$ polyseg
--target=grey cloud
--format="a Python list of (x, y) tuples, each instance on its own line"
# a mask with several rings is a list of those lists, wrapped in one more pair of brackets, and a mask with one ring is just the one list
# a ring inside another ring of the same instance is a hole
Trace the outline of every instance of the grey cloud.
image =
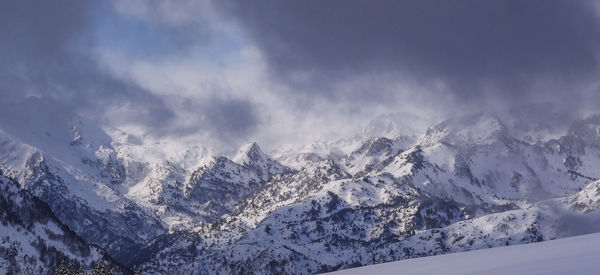
[(214, 129), (216, 129), (219, 136), (224, 137), (228, 135), (235, 137), (243, 137), (248, 135), (258, 124), (258, 117), (253, 105), (247, 101), (237, 100), (216, 100), (207, 105), (208, 120)]
[[(414, 1), (245, 1), (228, 0), (208, 2), (185, 2), (193, 8), (173, 2), (164, 8), (161, 1), (139, 2), (149, 6), (140, 13), (129, 14), (142, 25), (129, 26), (127, 20), (115, 22), (114, 40), (126, 44), (131, 41), (148, 46), (138, 51), (142, 59), (155, 54), (167, 60), (174, 51), (180, 60), (200, 43), (210, 43), (214, 25), (210, 21), (233, 18), (261, 51), (268, 61), (270, 77), (291, 86), (271, 92), (292, 102), (290, 112), (318, 116), (324, 112), (335, 112), (340, 117), (369, 115), (371, 104), (386, 106), (391, 111), (400, 111), (398, 106), (436, 102), (434, 109), (447, 113), (459, 109), (480, 109), (498, 105), (507, 105), (533, 120), (540, 116), (559, 118), (571, 117), (584, 103), (591, 107), (600, 100), (598, 90), (586, 89), (598, 73), (597, 55), (600, 44), (600, 24), (592, 2), (547, 0), (519, 1), (430, 0)], [(221, 95), (185, 105), (185, 98), (175, 100), (148, 92), (134, 83), (110, 74), (99, 68), (90, 49), (97, 46), (93, 33), (94, 18), (110, 13), (115, 17), (128, 15), (115, 14), (112, 6), (96, 2), (60, 0), (56, 1), (4, 1), (0, 3), (0, 91), (3, 101), (18, 100), (29, 94), (51, 98), (70, 109), (108, 123), (139, 123), (161, 135), (185, 135), (205, 131), (224, 142), (240, 142), (252, 136), (267, 123), (268, 112), (230, 91), (197, 91), (203, 94)], [(394, 86), (401, 78), (421, 86), (416, 93), (418, 103), (399, 97)], [(543, 112), (527, 107), (540, 100), (553, 103), (537, 105)], [(217, 7), (221, 17), (217, 20), (211, 9)], [(206, 10), (205, 18), (197, 18), (196, 12)], [(338, 104), (330, 108), (319, 107), (332, 102)], [(130, 30), (132, 34), (127, 40), (117, 36), (127, 35)], [(439, 81), (448, 87), (439, 89)], [(135, 51), (141, 45), (130, 45)], [(445, 102), (449, 97), (457, 102)]]
[(0, 90), (4, 101), (21, 100), (26, 96), (33, 95), (54, 99), (47, 101), (61, 104), (65, 108), (81, 113), (85, 113), (97, 119), (101, 119), (108, 109), (127, 104), (131, 110), (128, 117), (122, 120), (146, 122), (150, 125), (160, 125), (173, 116), (172, 112), (165, 107), (162, 101), (132, 84), (115, 79), (98, 68), (89, 51), (94, 42), (91, 33), (91, 16), (92, 8), (99, 8), (91, 2), (65, 0), (61, 1), (5, 1), (0, 4), (0, 38), (2, 43), (0, 55), (3, 61), (0, 67), (2, 74), (0, 81)]
[(177, 97), (176, 104), (180, 106), (184, 112), (179, 118), (193, 122), (178, 129), (178, 134), (186, 135), (194, 133), (200, 129), (209, 132), (211, 136), (217, 139), (219, 146), (234, 147), (240, 143), (247, 142), (247, 138), (256, 132), (257, 128), (261, 123), (259, 111), (253, 103), (248, 101), (239, 99), (225, 98), (218, 96), (214, 96), (203, 100), (195, 100), (184, 97)]
[(52, 2), (42, 1), (38, 2), (32, 1), (3, 1), (0, 11), (0, 35), (3, 37), (2, 42), (4, 50), (17, 50), (26, 51), (38, 58), (41, 58), (58, 55), (64, 51), (64, 42), (73, 38), (73, 34), (79, 32), (84, 29), (87, 24), (85, 17), (85, 10), (87, 6), (84, 1), (58, 1)]
[[(474, 103), (490, 99), (508, 102), (529, 100), (545, 96), (568, 98), (572, 85), (590, 80), (598, 72), (597, 55), (600, 44), (600, 25), (596, 10), (589, 1), (538, 0), (534, 1), (497, 0), (491, 1), (464, 0), (434, 1), (384, 1), (237, 1), (221, 1), (222, 10), (238, 18), (240, 25), (261, 48), (276, 78), (297, 87), (304, 88), (308, 86), (321, 95), (329, 96), (333, 93), (340, 93), (344, 96), (357, 96), (343, 91), (330, 91), (331, 84), (365, 74), (395, 73), (399, 76), (407, 77), (433, 91), (433, 81), (442, 81), (457, 101)], [(367, 101), (377, 100), (377, 91), (358, 90)], [(549, 83), (541, 89), (539, 83)], [(298, 75), (308, 76), (301, 79)]]
[[(119, 78), (99, 66), (91, 49), (97, 45), (94, 36), (94, 17), (120, 18), (107, 3), (61, 0), (57, 1), (5, 1), (0, 4), (0, 60), (0, 93), (4, 104), (13, 101), (21, 101), (29, 95), (45, 98), (46, 102), (112, 126), (123, 124), (141, 124), (157, 136), (174, 135), (188, 135), (203, 131), (218, 139), (235, 142), (247, 137), (259, 122), (254, 106), (249, 102), (235, 99), (213, 98), (205, 102), (197, 102), (186, 114), (195, 118), (182, 116), (179, 109), (185, 107), (183, 102), (194, 102), (191, 98), (182, 98), (175, 102), (167, 97), (154, 94), (140, 87), (132, 81)], [(190, 21), (174, 24), (152, 17), (154, 11), (150, 10), (150, 17), (141, 19), (132, 26), (127, 24), (127, 20), (114, 22), (116, 28), (132, 27), (133, 45), (127, 46), (138, 47), (144, 44), (152, 45), (157, 54), (165, 58), (168, 51), (176, 51), (207, 40), (205, 30), (196, 30)], [(126, 35), (126, 31), (114, 32), (115, 36)], [(117, 41), (125, 37), (111, 37)], [(199, 121), (194, 125), (190, 125), (189, 121)], [(200, 19), (200, 25), (206, 24)]]

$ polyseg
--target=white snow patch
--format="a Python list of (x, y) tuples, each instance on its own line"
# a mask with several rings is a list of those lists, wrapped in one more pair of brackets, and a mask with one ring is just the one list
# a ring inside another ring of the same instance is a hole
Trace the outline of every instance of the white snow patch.
[(596, 274), (600, 268), (600, 233), (591, 234), (531, 244), (519, 245), (486, 249), (413, 259), (382, 264), (340, 271), (331, 274), (444, 274), (448, 275), (456, 274)]

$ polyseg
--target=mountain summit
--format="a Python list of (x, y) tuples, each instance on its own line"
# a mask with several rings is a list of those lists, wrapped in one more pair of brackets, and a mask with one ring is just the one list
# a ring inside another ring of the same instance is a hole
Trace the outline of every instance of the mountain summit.
[(250, 169), (254, 171), (260, 178), (264, 180), (268, 180), (272, 175), (287, 173), (290, 169), (273, 160), (267, 155), (264, 153), (256, 142), (252, 142), (245, 145), (241, 147), (238, 153), (234, 156), (233, 161)]
[[(599, 135), (596, 116), (573, 122), (573, 126), (562, 136), (532, 143), (513, 135), (512, 129), (497, 116), (488, 114), (476, 114), (445, 120), (435, 124), (419, 135), (380, 137), (363, 136), (306, 146), (299, 150), (279, 150), (276, 158), (294, 162), (294, 169), (282, 164), (268, 155), (254, 142), (244, 145), (232, 159), (223, 156), (187, 155), (181, 162), (157, 159), (158, 153), (145, 159), (144, 146), (153, 146), (148, 142), (127, 143), (122, 132), (115, 131), (95, 137), (91, 126), (76, 128), (74, 137), (60, 141), (66, 151), (58, 154), (39, 144), (45, 139), (23, 139), (7, 134), (0, 135), (0, 169), (19, 182), (19, 187), (46, 203), (59, 222), (66, 225), (86, 242), (97, 246), (120, 263), (135, 269), (141, 264), (145, 271), (156, 274), (177, 272), (195, 274), (238, 273), (315, 273), (402, 259), (489, 247), (542, 241), (583, 233), (569, 223), (574, 217), (592, 231), (600, 220), (597, 190), (600, 160)], [(107, 138), (115, 140), (89, 147), (90, 142)]]

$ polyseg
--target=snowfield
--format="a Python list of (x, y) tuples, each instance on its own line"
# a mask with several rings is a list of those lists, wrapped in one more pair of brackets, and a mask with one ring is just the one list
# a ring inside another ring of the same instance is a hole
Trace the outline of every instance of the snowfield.
[(364, 274), (444, 274), (448, 275), (455, 274), (541, 274), (598, 274), (600, 267), (600, 233), (591, 234), (548, 241), (538, 243), (501, 247), (412, 259), (351, 269), (330, 273), (331, 274), (357, 275)]
[[(524, 137), (521, 129), (493, 114), (475, 114), (445, 119), (417, 132), (401, 126), (409, 117), (375, 121), (362, 135), (288, 149), (280, 148), (268, 155), (253, 141), (241, 147), (235, 156), (214, 155), (197, 144), (190, 147), (176, 139), (166, 141), (125, 129), (108, 129), (58, 108), (49, 108), (45, 102), (32, 99), (0, 111), (0, 147), (0, 171), (14, 183), (13, 187), (46, 203), (57, 224), (64, 224), (86, 243), (94, 245), (121, 264), (133, 270), (141, 266), (146, 274), (315, 274), (408, 259), (529, 243), (600, 232), (600, 139), (600, 114), (577, 120), (560, 137), (548, 136), (540, 140)], [(44, 261), (44, 253), (25, 253), (31, 242), (50, 234), (29, 234), (37, 238), (19, 243), (24, 252), (16, 255), (17, 246), (0, 249), (0, 256), (27, 255), (10, 261), (29, 271), (43, 264), (31, 263), (29, 256), (45, 264), (46, 270), (60, 261)], [(15, 236), (17, 228), (0, 224), (5, 235)], [(6, 205), (21, 205), (17, 196), (6, 197)], [(46, 220), (33, 217), (34, 222), (47, 225)], [(14, 116), (29, 123), (14, 124)], [(80, 257), (84, 267), (89, 261)], [(51, 225), (47, 232), (56, 232)], [(64, 248), (59, 243), (52, 248)]]

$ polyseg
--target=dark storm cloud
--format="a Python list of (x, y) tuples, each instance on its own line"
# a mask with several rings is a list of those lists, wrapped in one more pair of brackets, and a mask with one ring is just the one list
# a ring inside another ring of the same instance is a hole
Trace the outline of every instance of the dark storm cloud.
[(213, 101), (206, 105), (206, 112), (208, 115), (208, 121), (219, 137), (228, 140), (234, 140), (240, 137), (244, 137), (251, 133), (259, 123), (256, 111), (254, 107), (250, 102), (239, 100), (230, 100), (214, 99)]
[(3, 1), (0, 11), (0, 24), (1, 22), (0, 34), (3, 38), (2, 40), (3, 48), (10, 49), (16, 46), (21, 47), (21, 50), (25, 50), (38, 55), (37, 57), (44, 57), (48, 55), (55, 55), (61, 52), (64, 42), (71, 38), (72, 34), (79, 32), (86, 24), (84, 9), (86, 5), (84, 1), (61, 1), (54, 2), (42, 1), (38, 3), (31, 1)]
[[(502, 98), (508, 101), (529, 99), (541, 95), (534, 87), (538, 82), (548, 82), (566, 88), (575, 83), (588, 80), (597, 73), (597, 52), (600, 47), (600, 25), (596, 11), (591, 2), (552, 0), (522, 1), (504, 0), (483, 1), (473, 0), (419, 1), (385, 0), (377, 1), (357, 0), (303, 1), (234, 1), (224, 1), (221, 8), (236, 17), (266, 56), (272, 72), (278, 79), (299, 86), (311, 86), (321, 93), (334, 93), (327, 88), (333, 83), (363, 74), (398, 73), (426, 86), (435, 79), (444, 82), (458, 101), (477, 101), (492, 94), (495, 99)], [(543, 94), (560, 95), (565, 92), (557, 89), (544, 89)], [(372, 91), (363, 97), (377, 100)]]
[(188, 119), (188, 125), (182, 129), (182, 134), (189, 134), (197, 132), (199, 128), (203, 131), (208, 131), (219, 140), (220, 146), (228, 146), (242, 142), (247, 142), (246, 138), (253, 133), (260, 124), (259, 113), (254, 104), (245, 100), (226, 98), (215, 95), (201, 101), (190, 100), (189, 98), (181, 97), (177, 96), (172, 99), (180, 102), (181, 110), (187, 114), (181, 119)]
[(0, 57), (2, 57), (0, 87), (4, 100), (21, 100), (24, 96), (33, 95), (55, 99), (48, 102), (57, 102), (74, 111), (85, 112), (98, 118), (102, 116), (108, 107), (117, 107), (126, 103), (132, 109), (128, 120), (152, 123), (160, 125), (174, 115), (164, 106), (162, 101), (131, 84), (114, 79), (100, 70), (90, 55), (89, 49), (94, 45), (91, 30), (92, 2), (63, 0), (65, 1), (3, 1), (0, 5), (0, 38), (2, 42)]
[[(156, 95), (129, 81), (117, 78), (98, 65), (96, 57), (92, 51), (97, 45), (94, 35), (96, 24), (107, 22), (101, 18), (113, 19), (114, 24), (103, 26), (103, 38), (125, 47), (138, 48), (151, 45), (158, 55), (167, 52), (160, 44), (168, 39), (170, 52), (190, 45), (189, 36), (198, 32), (189, 30), (189, 24), (180, 27), (163, 24), (157, 20), (139, 21), (119, 17), (109, 4), (89, 1), (62, 0), (58, 1), (1, 1), (0, 7), (0, 93), (2, 103), (24, 100), (28, 96), (43, 97), (50, 104), (60, 104), (64, 108), (112, 125), (137, 123), (153, 130), (156, 135), (173, 135), (192, 134), (199, 131), (210, 131), (217, 136), (242, 136), (248, 134), (257, 122), (252, 107), (248, 102), (217, 100), (200, 104), (204, 107), (195, 110), (195, 115), (207, 118), (208, 122), (190, 128), (179, 121), (188, 119), (178, 115), (163, 96)], [(181, 41), (185, 41), (184, 46), (179, 47)], [(195, 40), (206, 39), (193, 36)]]

